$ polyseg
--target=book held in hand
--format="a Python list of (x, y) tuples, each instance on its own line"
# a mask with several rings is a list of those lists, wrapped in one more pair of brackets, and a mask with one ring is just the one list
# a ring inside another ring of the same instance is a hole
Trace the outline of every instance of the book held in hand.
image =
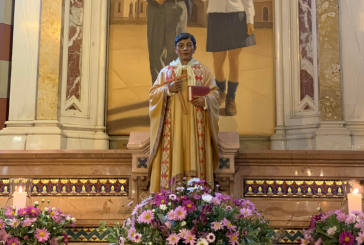
[(210, 92), (210, 87), (208, 86), (189, 86), (188, 89), (188, 100), (190, 101), (194, 100), (197, 97), (205, 96), (209, 94)]

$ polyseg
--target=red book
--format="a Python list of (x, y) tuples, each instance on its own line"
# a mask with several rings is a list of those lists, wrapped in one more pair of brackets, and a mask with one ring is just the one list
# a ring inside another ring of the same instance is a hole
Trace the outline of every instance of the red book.
[(188, 89), (188, 97), (189, 101), (191, 101), (195, 99), (197, 97), (205, 96), (209, 94), (210, 92), (210, 87), (208, 86), (189, 86)]

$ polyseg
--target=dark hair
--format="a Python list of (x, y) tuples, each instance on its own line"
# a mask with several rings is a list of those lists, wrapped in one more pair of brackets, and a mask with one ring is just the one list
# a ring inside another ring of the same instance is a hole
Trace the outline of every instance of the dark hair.
[(194, 36), (192, 34), (188, 33), (180, 33), (175, 39), (175, 46), (176, 46), (178, 42), (182, 40), (191, 39), (191, 40), (195, 47), (196, 47), (196, 40)]

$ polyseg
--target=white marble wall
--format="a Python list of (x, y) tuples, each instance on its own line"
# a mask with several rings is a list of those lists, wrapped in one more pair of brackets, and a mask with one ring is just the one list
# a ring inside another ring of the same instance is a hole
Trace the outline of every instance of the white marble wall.
[(339, 0), (340, 8), (341, 54), (341, 58), (343, 93), (343, 101), (344, 121), (364, 121), (364, 43), (364, 0)]
[(36, 95), (38, 72), (38, 63), (39, 57), (40, 35), (41, 5), (41, 0), (17, 0), (15, 6), (14, 19), (13, 42), (12, 65), (9, 112), (9, 121), (28, 120), (35, 120)]

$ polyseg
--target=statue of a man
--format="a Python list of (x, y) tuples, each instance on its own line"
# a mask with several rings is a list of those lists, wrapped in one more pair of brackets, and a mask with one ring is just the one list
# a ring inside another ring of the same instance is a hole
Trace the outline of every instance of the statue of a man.
[[(151, 124), (150, 131), (150, 164), (149, 168), (150, 186), (151, 193), (159, 192), (162, 189), (168, 189), (185, 177), (190, 178), (196, 177), (213, 184), (213, 173), (218, 164), (218, 151), (217, 144), (219, 109), (219, 92), (212, 75), (208, 68), (192, 57), (196, 50), (196, 40), (190, 33), (182, 33), (175, 38), (175, 51), (178, 55), (178, 59), (170, 63), (170, 65), (162, 69), (156, 81), (150, 91), (149, 96), (150, 102), (149, 107)], [(188, 101), (188, 86), (208, 86), (211, 90), (206, 96), (198, 97), (191, 101)], [(169, 84), (164, 83), (174, 77), (172, 74), (179, 76), (187, 74), (186, 78), (180, 79)], [(182, 105), (181, 97), (176, 93), (180, 92), (187, 108), (187, 113), (184, 112)]]

